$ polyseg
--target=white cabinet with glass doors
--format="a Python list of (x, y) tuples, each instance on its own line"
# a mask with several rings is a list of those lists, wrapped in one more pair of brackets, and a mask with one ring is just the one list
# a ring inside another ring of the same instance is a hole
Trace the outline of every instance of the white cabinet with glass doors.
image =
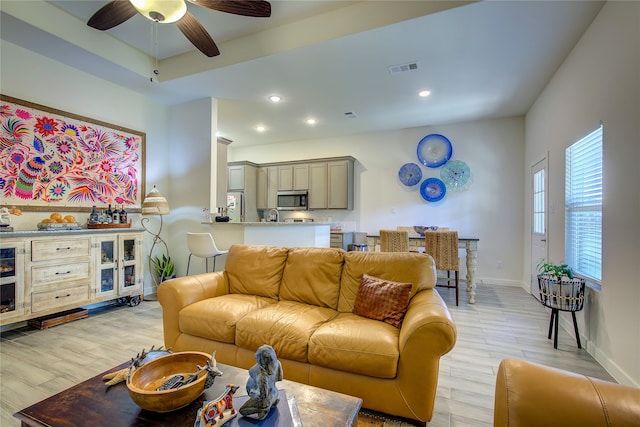
[(94, 247), (96, 251), (96, 274), (95, 289), (96, 299), (104, 300), (109, 299), (122, 299), (122, 302), (127, 302), (131, 305), (138, 305), (143, 288), (142, 255), (142, 233), (122, 233), (99, 236), (94, 237)]

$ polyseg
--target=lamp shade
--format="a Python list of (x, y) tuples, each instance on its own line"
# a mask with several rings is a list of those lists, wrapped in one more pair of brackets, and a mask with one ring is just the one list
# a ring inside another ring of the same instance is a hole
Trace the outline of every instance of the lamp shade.
[(142, 204), (142, 215), (165, 215), (170, 213), (169, 205), (167, 199), (157, 189), (155, 185), (154, 185), (153, 189), (147, 194)]

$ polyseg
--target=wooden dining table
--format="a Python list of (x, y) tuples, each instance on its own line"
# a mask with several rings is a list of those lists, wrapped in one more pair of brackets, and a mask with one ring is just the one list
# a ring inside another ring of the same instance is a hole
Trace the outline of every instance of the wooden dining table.
[[(476, 284), (475, 279), (477, 267), (477, 249), (479, 238), (463, 236), (459, 236), (458, 241), (458, 249), (464, 249), (466, 253), (466, 264), (467, 270), (466, 277), (460, 280), (466, 283), (466, 288), (469, 295), (469, 304), (475, 304), (475, 294)], [(422, 235), (409, 234), (409, 245), (410, 249), (424, 247), (426, 238)], [(374, 234), (367, 234), (368, 251), (375, 251), (379, 244), (380, 235)]]

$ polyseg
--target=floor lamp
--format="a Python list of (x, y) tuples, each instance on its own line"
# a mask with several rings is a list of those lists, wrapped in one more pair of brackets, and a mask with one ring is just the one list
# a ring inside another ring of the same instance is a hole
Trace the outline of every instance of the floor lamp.
[(152, 262), (153, 252), (156, 245), (160, 245), (164, 246), (164, 252), (169, 260), (169, 252), (167, 244), (161, 237), (163, 223), (162, 216), (170, 213), (169, 205), (167, 199), (157, 189), (155, 184), (153, 188), (146, 196), (142, 204), (142, 215), (160, 215), (160, 226), (157, 233), (152, 232), (147, 226), (150, 219), (144, 216), (141, 220), (142, 227), (153, 236), (153, 243), (148, 255), (149, 271), (154, 286), (152, 290), (152, 295), (146, 299), (155, 301), (157, 288), (159, 284), (153, 273)]

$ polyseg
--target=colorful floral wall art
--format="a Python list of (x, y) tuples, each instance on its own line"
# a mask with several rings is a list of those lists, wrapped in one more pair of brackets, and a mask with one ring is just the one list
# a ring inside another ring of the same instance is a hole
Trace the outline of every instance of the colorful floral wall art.
[(134, 212), (140, 208), (144, 191), (143, 178), (145, 134), (2, 95), (0, 105), (0, 193), (2, 197), (2, 205), (14, 205), (28, 208), (84, 211), (94, 205), (101, 206), (112, 204), (124, 205), (129, 210)]

